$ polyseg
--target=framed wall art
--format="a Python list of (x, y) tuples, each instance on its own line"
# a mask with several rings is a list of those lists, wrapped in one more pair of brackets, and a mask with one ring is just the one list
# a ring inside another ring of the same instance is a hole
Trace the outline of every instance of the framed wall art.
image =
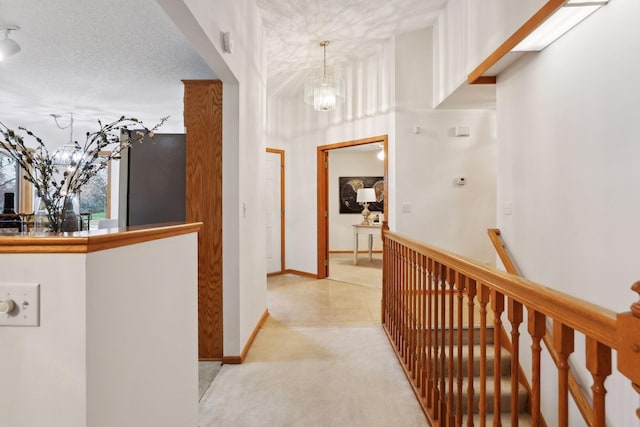
[(369, 204), (369, 211), (384, 212), (384, 177), (339, 177), (339, 214), (361, 214), (364, 207), (356, 202), (357, 194), (357, 190), (361, 188), (374, 188), (376, 195), (376, 202)]

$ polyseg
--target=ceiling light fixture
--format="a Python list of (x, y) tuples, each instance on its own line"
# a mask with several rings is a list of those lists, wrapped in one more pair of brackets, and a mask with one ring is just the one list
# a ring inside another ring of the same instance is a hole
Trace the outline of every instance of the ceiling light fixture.
[(305, 83), (304, 92), (304, 99), (307, 104), (312, 105), (316, 111), (333, 111), (338, 103), (344, 103), (345, 99), (345, 88), (344, 81), (341, 77), (334, 75), (327, 75), (326, 68), (326, 48), (330, 42), (328, 41), (323, 41), (319, 43), (323, 50), (323, 66), (322, 75), (318, 76), (313, 76)]
[(608, 0), (593, 1), (577, 0), (569, 0), (545, 21), (516, 46), (513, 49), (514, 52), (523, 51), (541, 51), (570, 30), (597, 10), (608, 3)]
[(20, 52), (21, 48), (15, 40), (9, 38), (10, 31), (17, 31), (20, 27), (16, 25), (8, 25), (0, 27), (0, 31), (4, 30), (5, 38), (0, 41), (0, 61), (1, 61)]

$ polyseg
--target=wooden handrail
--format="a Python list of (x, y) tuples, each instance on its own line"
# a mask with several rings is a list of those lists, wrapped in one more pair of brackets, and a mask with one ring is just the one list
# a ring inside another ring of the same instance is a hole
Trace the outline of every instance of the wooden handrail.
[[(543, 397), (542, 382), (544, 365), (541, 358), (543, 338), (547, 335), (547, 322), (553, 322), (553, 339), (547, 339), (547, 347), (557, 363), (553, 372), (558, 384), (558, 426), (569, 426), (569, 387), (580, 391), (572, 392), (588, 426), (606, 427), (606, 380), (612, 373), (612, 350), (617, 350), (617, 370), (630, 379), (634, 390), (640, 392), (640, 301), (631, 306), (631, 312), (618, 313), (450, 252), (418, 242), (383, 228), (382, 324), (430, 424), (436, 426), (473, 426), (478, 416), (483, 427), (491, 417), (495, 426), (501, 425), (501, 418), (510, 415), (515, 426), (520, 416), (529, 412), (532, 426), (544, 426), (544, 420), (541, 412)], [(592, 378), (590, 405), (576, 381), (572, 380), (568, 361), (574, 350), (574, 336), (576, 332), (583, 335), (586, 345), (584, 363)], [(519, 380), (519, 353), (524, 350), (518, 329), (523, 325), (531, 340), (530, 355), (531, 380), (528, 397), (522, 395)], [(511, 325), (511, 340), (504, 340), (503, 320), (505, 316)], [(506, 388), (505, 369), (510, 369), (510, 385), (501, 397), (502, 386)], [(500, 250), (507, 252), (494, 229), (493, 233)], [(632, 290), (640, 294), (640, 281), (633, 285)], [(510, 366), (503, 364), (501, 354), (509, 358)], [(515, 269), (515, 264), (506, 262), (509, 268)], [(503, 343), (508, 355), (501, 353)], [(460, 397), (464, 389), (467, 399)]]
[(590, 336), (613, 349), (617, 349), (617, 332), (616, 313), (612, 311), (564, 293), (498, 270), (471, 259), (432, 246), (426, 245), (389, 231), (383, 234), (410, 249), (426, 255), (438, 262), (449, 266), (478, 282), (486, 284), (505, 296), (515, 299), (531, 309), (548, 317), (559, 321), (577, 331)]
[[(569, 391), (587, 426), (592, 427), (594, 426), (592, 405), (572, 371), (568, 370), (568, 385)], [(508, 273), (520, 276), (519, 272), (507, 251), (506, 246), (501, 236), (501, 231), (498, 229), (488, 229), (487, 231), (490, 239), (503, 265)], [(548, 351), (556, 366), (560, 367), (560, 357), (553, 344), (553, 338), (547, 328), (545, 336), (543, 337), (543, 341)]]
[(515, 275), (520, 276), (519, 272), (507, 251), (503, 241), (501, 238), (501, 233), (499, 229), (488, 229), (487, 231), (490, 239), (497, 253), (507, 272)]

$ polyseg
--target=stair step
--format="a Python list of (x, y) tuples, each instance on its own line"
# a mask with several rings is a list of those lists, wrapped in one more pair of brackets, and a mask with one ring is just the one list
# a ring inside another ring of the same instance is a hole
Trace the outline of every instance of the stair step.
[[(510, 401), (512, 393), (510, 378), (502, 378), (500, 382), (501, 390), (501, 398), (500, 403), (502, 412), (510, 408)], [(487, 405), (486, 409), (488, 414), (492, 414), (494, 409), (493, 407), (494, 383), (493, 377), (488, 377), (486, 384), (486, 397)], [(517, 389), (518, 399), (518, 408), (519, 412), (523, 412), (526, 410), (528, 399), (528, 394), (526, 389), (521, 385)], [(479, 413), (480, 388), (480, 378), (476, 377), (473, 382), (474, 384), (474, 413)], [(463, 401), (463, 411), (466, 411), (467, 406), (466, 397), (466, 390), (463, 390), (465, 394)]]
[[(492, 345), (494, 342), (494, 329), (492, 325), (488, 325), (486, 329), (486, 341), (488, 345)], [(478, 326), (474, 326), (473, 344), (476, 345), (480, 344), (480, 330)], [(435, 335), (437, 332), (438, 343), (441, 344), (441, 340), (442, 328), (432, 328), (432, 342), (435, 343)], [(463, 328), (462, 345), (468, 345), (469, 341), (468, 332), (469, 328), (465, 326)], [(445, 333), (445, 337), (444, 342), (445, 346), (449, 346), (449, 327), (444, 327)], [(453, 340), (454, 344), (456, 344), (458, 339), (457, 335), (458, 327), (453, 328), (454, 333)], [(419, 333), (425, 333), (426, 337), (426, 330), (416, 329), (412, 329)]]
[[(501, 350), (501, 376), (509, 376), (511, 371), (511, 354), (504, 349)], [(486, 370), (487, 376), (494, 376), (494, 361), (495, 351), (494, 346), (488, 346), (486, 350)], [(473, 361), (473, 370), (474, 376), (480, 376), (480, 366), (481, 356), (480, 354), (481, 346), (479, 345), (474, 346)], [(468, 346), (463, 346), (463, 354), (462, 365), (463, 377), (466, 378), (468, 371)], [(454, 375), (457, 375), (458, 367), (457, 361), (454, 361)], [(447, 360), (445, 369), (448, 371), (448, 362)], [(454, 348), (455, 354), (457, 358), (457, 349)], [(432, 367), (435, 362), (436, 361), (432, 361)], [(447, 350), (447, 357), (448, 355), (448, 348)]]
[[(532, 426), (530, 414), (522, 412), (518, 414), (518, 427), (528, 427)], [(512, 426), (510, 413), (506, 412), (503, 412), (500, 419), (502, 427), (510, 427)], [(486, 426), (493, 426), (494, 414), (487, 414), (486, 419)], [(474, 415), (473, 420), (474, 420), (473, 425), (476, 426), (480, 426), (480, 415)], [(465, 417), (462, 425), (466, 425), (466, 417)]]

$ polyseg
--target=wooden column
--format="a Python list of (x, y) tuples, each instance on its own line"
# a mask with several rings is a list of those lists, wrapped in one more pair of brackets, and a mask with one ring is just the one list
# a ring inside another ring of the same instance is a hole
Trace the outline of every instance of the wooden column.
[(218, 80), (184, 80), (184, 122), (186, 129), (187, 154), (186, 159), (186, 222), (203, 222), (203, 228), (199, 235), (198, 250), (199, 305), (198, 312), (199, 344), (199, 360), (221, 360), (223, 355), (222, 264), (222, 82)]

